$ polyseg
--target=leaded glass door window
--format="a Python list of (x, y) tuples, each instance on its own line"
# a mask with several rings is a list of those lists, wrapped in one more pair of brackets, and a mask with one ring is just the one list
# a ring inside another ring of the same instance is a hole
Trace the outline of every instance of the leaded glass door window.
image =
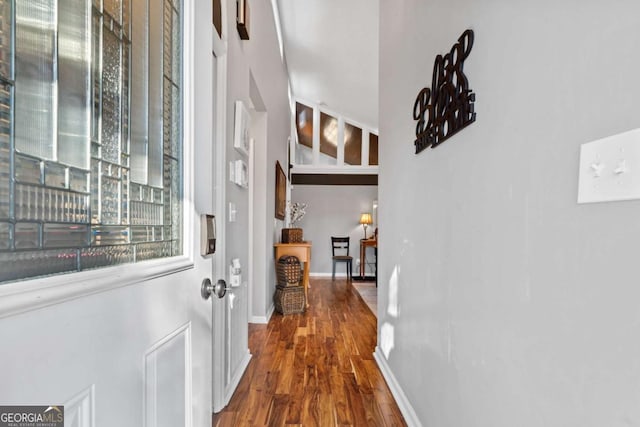
[(183, 253), (182, 220), (182, 55), (181, 0), (0, 0), (0, 282), (179, 255)]

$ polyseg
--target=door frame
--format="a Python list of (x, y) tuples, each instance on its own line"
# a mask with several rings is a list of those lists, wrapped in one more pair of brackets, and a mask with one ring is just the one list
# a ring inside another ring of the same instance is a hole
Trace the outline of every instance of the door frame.
[[(215, 190), (214, 207), (216, 214), (216, 239), (217, 253), (214, 257), (214, 271), (221, 277), (226, 277), (226, 256), (225, 252), (226, 244), (226, 158), (227, 80), (228, 62), (227, 47), (227, 2), (221, 1), (222, 22), (221, 37), (214, 28), (212, 32), (212, 53), (215, 57), (214, 61), (215, 77), (213, 84), (213, 100), (214, 122), (213, 138), (214, 170), (212, 186)], [(212, 413), (220, 412), (228, 403), (225, 394), (225, 355), (226, 344), (224, 336), (226, 310), (223, 301), (213, 297), (212, 350), (212, 398), (211, 407)]]

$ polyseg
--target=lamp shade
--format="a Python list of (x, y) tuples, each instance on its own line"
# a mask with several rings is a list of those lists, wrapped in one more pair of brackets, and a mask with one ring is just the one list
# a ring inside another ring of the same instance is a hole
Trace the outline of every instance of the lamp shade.
[(372, 224), (372, 217), (370, 213), (362, 213), (360, 217), (359, 223), (364, 225), (368, 225)]

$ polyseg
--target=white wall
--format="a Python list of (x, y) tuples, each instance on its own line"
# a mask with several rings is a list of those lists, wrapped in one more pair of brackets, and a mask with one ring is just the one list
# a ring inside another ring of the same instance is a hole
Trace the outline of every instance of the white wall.
[[(640, 4), (632, 1), (604, 2), (546, 1), (382, 0), (380, 15), (380, 214), (379, 349), (423, 426), (552, 427), (593, 427), (640, 424), (640, 328), (637, 241), (640, 235), (639, 201), (576, 205), (579, 144), (640, 126), (638, 103), (640, 96)], [(436, 148), (414, 155), (413, 103), (420, 88), (430, 85), (435, 54), (447, 52), (466, 28), (475, 30), (475, 45), (464, 67), (471, 87), (477, 95), (477, 122)]]
[[(350, 236), (350, 255), (354, 256), (353, 269), (353, 274), (358, 276), (357, 261), (360, 255), (359, 248), (359, 240), (364, 237), (363, 227), (358, 222), (362, 212), (372, 212), (373, 201), (377, 199), (377, 186), (327, 185), (295, 185), (292, 189), (292, 202), (298, 202), (307, 203), (306, 216), (294, 226), (303, 228), (304, 239), (312, 242), (311, 274), (331, 274), (332, 268), (331, 236)], [(338, 263), (336, 267), (336, 275), (345, 275), (346, 268), (344, 263)], [(376, 226), (367, 228), (367, 234), (370, 238)], [(368, 274), (373, 273), (368, 270)]]
[[(256, 224), (259, 235), (255, 242), (254, 261), (261, 264), (253, 267), (255, 283), (248, 285), (253, 295), (250, 317), (265, 318), (273, 305), (272, 298), (275, 287), (275, 278), (273, 258), (274, 229), (282, 224), (274, 222), (275, 206), (275, 160), (286, 166), (287, 140), (290, 130), (290, 113), (287, 93), (288, 79), (285, 66), (281, 60), (271, 3), (263, 0), (250, 1), (250, 41), (241, 41), (235, 27), (236, 0), (227, 0), (229, 33), (228, 46), (229, 66), (228, 70), (227, 105), (227, 162), (244, 157), (233, 148), (234, 102), (241, 99), (248, 107), (257, 90), (264, 105), (258, 107), (264, 115), (259, 119), (267, 121), (259, 126), (263, 132), (266, 127), (266, 140), (262, 136), (256, 139), (256, 143), (265, 145), (256, 148), (256, 171), (261, 174), (255, 178), (261, 187), (257, 188), (254, 218), (263, 224)], [(237, 211), (237, 222), (227, 222), (227, 259), (239, 258), (244, 268), (243, 282), (248, 279), (248, 247), (249, 211), (248, 191), (227, 181), (226, 194), (228, 202), (235, 203)], [(255, 86), (252, 90), (250, 76), (254, 79)]]

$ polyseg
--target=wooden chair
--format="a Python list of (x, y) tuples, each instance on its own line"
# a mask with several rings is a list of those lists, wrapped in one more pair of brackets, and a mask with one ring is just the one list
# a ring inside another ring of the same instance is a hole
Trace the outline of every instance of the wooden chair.
[[(336, 265), (337, 262), (345, 262), (347, 269), (347, 276), (348, 280), (352, 280), (352, 265), (353, 257), (349, 255), (349, 251), (350, 237), (335, 237), (331, 236), (332, 246), (332, 258), (333, 264), (332, 275), (332, 279), (335, 279), (335, 275)], [(340, 254), (341, 252), (344, 253), (346, 250), (346, 254)]]

